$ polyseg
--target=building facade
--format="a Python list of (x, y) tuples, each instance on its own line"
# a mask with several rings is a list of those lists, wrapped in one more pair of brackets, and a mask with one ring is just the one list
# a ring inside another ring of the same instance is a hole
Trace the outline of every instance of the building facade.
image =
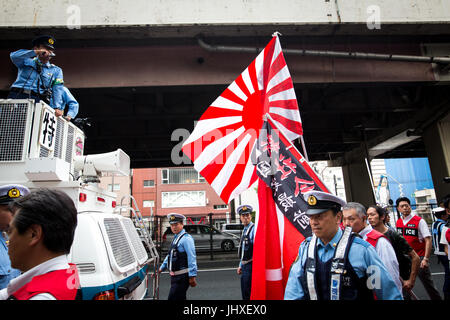
[(230, 220), (230, 205), (223, 202), (208, 183), (205, 180), (193, 167), (169, 167), (167, 168), (155, 168), (133, 169), (132, 186), (132, 193), (141, 211), (143, 218), (150, 218), (153, 216), (160, 218), (165, 222), (165, 217), (172, 212), (181, 213), (187, 217), (187, 223), (208, 223), (208, 214), (212, 213), (215, 224), (225, 223)]

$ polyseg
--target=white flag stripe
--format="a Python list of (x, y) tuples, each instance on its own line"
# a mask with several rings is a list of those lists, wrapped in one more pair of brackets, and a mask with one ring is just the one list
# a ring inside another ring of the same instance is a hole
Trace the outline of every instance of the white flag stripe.
[(265, 49), (260, 52), (260, 54), (256, 57), (255, 62), (255, 67), (259, 90), (263, 90), (264, 88), (263, 71), (264, 57), (264, 53)]
[(225, 163), (221, 170), (211, 184), (216, 193), (220, 195), (227, 184), (227, 182), (232, 174), (242, 154), (247, 146), (250, 139), (251, 139), (251, 135), (247, 134), (228, 158)]
[(212, 106), (220, 108), (231, 109), (241, 111), (243, 110), (243, 106), (239, 104), (225, 98), (221, 96), (220, 96), (210, 105)]
[(197, 122), (197, 124), (192, 133), (184, 143), (183, 146), (193, 142), (207, 134), (212, 131), (219, 128), (240, 122), (242, 122), (242, 116), (235, 116), (231, 117), (227, 117), (208, 119), (201, 120)]
[(246, 101), (248, 97), (247, 96), (239, 87), (234, 80), (229, 86), (228, 89), (232, 91), (235, 94), (241, 99), (244, 101)]
[(267, 87), (266, 92), (269, 92), (271, 89), (277, 85), (290, 77), (289, 71), (287, 65), (281, 69), (269, 82)]
[[(284, 234), (284, 214), (283, 214), (275, 203), (276, 211), (278, 222), (280, 247), (281, 257), (283, 257), (283, 252)], [(283, 269), (283, 259), (280, 259), (281, 265)]]
[[(232, 132), (227, 134), (221, 138), (213, 142), (206, 147), (198, 157), (194, 163), (194, 166), (197, 171), (200, 172), (216, 158), (220, 154), (235, 140), (246, 130), (243, 126), (238, 129)], [(226, 161), (226, 158), (221, 161)]]
[(273, 119), (272, 120), (281, 131), (284, 135), (287, 138), (291, 141), (292, 141), (300, 136), (300, 135), (296, 133), (291, 131), (284, 126), (284, 125), (277, 121)]
[[(251, 157), (249, 157), (247, 163), (246, 162), (246, 167), (244, 171), (242, 180), (240, 184), (236, 187), (230, 195), (230, 200), (237, 196), (238, 195), (242, 192), (246, 190), (250, 187), (250, 181), (252, 176), (255, 169), (254, 165), (253, 165)], [(257, 140), (255, 140), (253, 144), (249, 150), (254, 150)]]
[(278, 37), (277, 37), (275, 42), (273, 56), (272, 55), (271, 66), (275, 60), (276, 60), (278, 56), (281, 52), (281, 48), (280, 43)]
[(284, 91), (282, 91), (277, 93), (270, 96), (268, 100), (270, 101), (268, 102), (282, 100), (287, 100), (296, 99), (295, 90), (292, 88), (289, 89)]
[(278, 269), (266, 269), (266, 273), (265, 271), (266, 277), (266, 281), (281, 281), (283, 278), (282, 269), (280, 268)]
[(251, 94), (253, 94), (255, 91), (253, 87), (253, 85), (251, 81), (248, 68), (246, 68), (246, 69), (242, 74), (242, 78), (246, 86), (250, 93)]
[(300, 115), (298, 110), (281, 108), (277, 107), (270, 107), (269, 109), (269, 113), (273, 113), (284, 117), (285, 118), (295, 121), (301, 122)]

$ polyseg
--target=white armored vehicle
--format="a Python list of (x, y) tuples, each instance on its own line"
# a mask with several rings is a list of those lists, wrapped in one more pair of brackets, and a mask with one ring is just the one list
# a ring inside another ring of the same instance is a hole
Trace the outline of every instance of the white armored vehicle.
[[(83, 156), (84, 132), (70, 122), (54, 115), (54, 110), (43, 102), (37, 103), (28, 99), (15, 100), (7, 99), (0, 99), (0, 185), (14, 183), (25, 185), (31, 190), (42, 187), (59, 189), (66, 192), (73, 200), (78, 210), (78, 223), (72, 248), (68, 260), (78, 266), (83, 300), (102, 300), (158, 298), (158, 277), (151, 278), (149, 274), (158, 268), (159, 256), (146, 228), (143, 223), (141, 214), (133, 198), (123, 199), (119, 205), (116, 194), (98, 187), (99, 177), (102, 173), (129, 175), (130, 169), (130, 158), (121, 150), (103, 154)], [(135, 209), (129, 205), (130, 199), (134, 201)], [(137, 227), (144, 236), (142, 240), (138, 234)], [(124, 199), (128, 201), (128, 205), (123, 206)]]

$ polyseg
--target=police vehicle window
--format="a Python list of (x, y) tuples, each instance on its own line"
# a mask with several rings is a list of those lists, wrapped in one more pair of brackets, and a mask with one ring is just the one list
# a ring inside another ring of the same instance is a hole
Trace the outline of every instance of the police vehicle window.
[(173, 233), (170, 227), (167, 227), (167, 228), (164, 234), (166, 235), (169, 234), (173, 234)]

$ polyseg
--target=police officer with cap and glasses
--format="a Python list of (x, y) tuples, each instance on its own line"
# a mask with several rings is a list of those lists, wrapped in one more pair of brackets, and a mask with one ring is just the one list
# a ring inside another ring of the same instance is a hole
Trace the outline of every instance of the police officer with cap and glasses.
[(384, 266), (372, 245), (363, 240), (348, 227), (343, 230), (339, 228), (342, 216), (342, 207), (346, 204), (344, 200), (331, 194), (319, 191), (309, 191), (304, 194), (304, 198), (308, 205), (306, 213), (309, 217), (313, 236), (304, 240), (300, 246), (298, 255), (291, 267), (285, 293), (285, 300), (371, 300), (375, 298), (382, 300), (402, 300), (402, 295)]
[(14, 83), (12, 84), (8, 98), (13, 99), (25, 99), (30, 98), (38, 102), (42, 100), (55, 109), (55, 115), (59, 116), (63, 115), (64, 106), (63, 103), (63, 73), (61, 68), (49, 62), (51, 58), (55, 56), (54, 52), (55, 48), (54, 46), (56, 41), (54, 37), (47, 35), (41, 35), (32, 40), (32, 50), (21, 49), (11, 53), (10, 56), (12, 62), (18, 69), (18, 74)]
[(251, 291), (252, 269), (253, 248), (255, 232), (255, 226), (252, 221), (252, 216), (253, 208), (249, 205), (242, 205), (237, 208), (236, 212), (240, 215), (240, 219), (244, 226), (240, 242), (239, 250), (238, 252), (240, 260), (239, 266), (237, 270), (237, 274), (241, 276), (241, 291), (243, 300), (250, 300)]
[(30, 192), (28, 188), (24, 186), (15, 184), (0, 186), (0, 289), (6, 288), (6, 287), (10, 281), (20, 275), (20, 271), (11, 267), (11, 262), (8, 254), (7, 237), (6, 233), (13, 218), (12, 213), (8, 208), (9, 203), (20, 197), (27, 195)]
[(194, 240), (191, 235), (186, 232), (183, 227), (183, 223), (186, 218), (184, 215), (176, 213), (169, 213), (168, 217), (171, 229), (174, 234), (174, 238), (171, 244), (168, 254), (159, 269), (159, 273), (167, 269), (168, 269), (171, 277), (171, 286), (168, 298), (168, 300), (186, 300), (186, 293), (189, 287), (195, 287), (197, 284), (196, 280), (197, 272), (196, 252), (195, 247)]

